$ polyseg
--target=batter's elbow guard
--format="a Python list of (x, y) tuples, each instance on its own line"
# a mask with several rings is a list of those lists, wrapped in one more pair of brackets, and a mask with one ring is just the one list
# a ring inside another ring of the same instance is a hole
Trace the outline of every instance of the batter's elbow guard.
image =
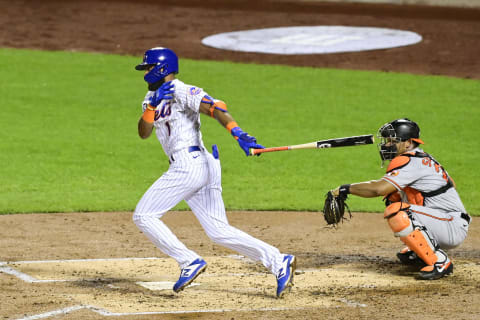
[(213, 118), (215, 118), (214, 112), (216, 111), (214, 110), (218, 110), (222, 112), (227, 112), (227, 107), (225, 103), (222, 101), (218, 100), (209, 108), (210, 116)]
[(215, 99), (209, 96), (210, 95), (205, 95), (202, 100), (202, 103), (205, 103), (210, 105), (211, 106), (209, 109), (210, 116), (213, 118), (215, 118), (214, 111), (217, 110), (221, 111), (222, 112), (227, 112), (227, 106), (225, 102), (221, 100)]

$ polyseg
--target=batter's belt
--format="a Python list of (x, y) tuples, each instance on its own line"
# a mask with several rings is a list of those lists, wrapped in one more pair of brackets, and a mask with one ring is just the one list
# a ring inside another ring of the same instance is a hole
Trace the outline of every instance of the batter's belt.
[[(187, 150), (189, 153), (197, 151), (203, 151), (203, 148), (199, 146), (189, 146), (187, 149)], [(170, 154), (169, 160), (169, 164), (170, 164), (175, 161), (175, 159), (172, 154), (171, 156)]]

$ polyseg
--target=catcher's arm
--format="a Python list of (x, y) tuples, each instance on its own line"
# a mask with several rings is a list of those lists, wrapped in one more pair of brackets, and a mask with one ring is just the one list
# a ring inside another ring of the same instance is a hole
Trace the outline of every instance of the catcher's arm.
[(391, 183), (383, 179), (351, 184), (344, 184), (328, 192), (326, 196), (323, 212), (327, 224), (332, 225), (336, 225), (344, 219), (344, 210), (347, 209), (351, 216), (350, 210), (345, 202), (349, 194), (357, 195), (358, 196), (368, 198), (387, 195), (397, 191), (396, 187)]
[(397, 190), (393, 184), (383, 179), (379, 179), (366, 182), (356, 183), (348, 185), (343, 185), (333, 190), (332, 189), (333, 195), (337, 196), (342, 195), (346, 197), (349, 193), (360, 197), (369, 198), (387, 195)]

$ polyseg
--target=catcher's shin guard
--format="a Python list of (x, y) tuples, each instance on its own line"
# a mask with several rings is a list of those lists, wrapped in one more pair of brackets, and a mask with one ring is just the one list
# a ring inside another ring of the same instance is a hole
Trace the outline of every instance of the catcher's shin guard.
[(438, 258), (435, 252), (435, 247), (433, 243), (425, 229), (416, 229), (406, 237), (400, 237), (400, 240), (403, 242), (413, 251), (428, 265), (433, 265), (437, 262)]
[(434, 265), (438, 259), (435, 253), (436, 249), (435, 241), (429, 236), (424, 227), (414, 227), (414, 226), (407, 212), (410, 207), (408, 204), (400, 202), (396, 202), (385, 208), (384, 216), (387, 220), (396, 237), (400, 237), (400, 240), (404, 243), (413, 251), (428, 265)]

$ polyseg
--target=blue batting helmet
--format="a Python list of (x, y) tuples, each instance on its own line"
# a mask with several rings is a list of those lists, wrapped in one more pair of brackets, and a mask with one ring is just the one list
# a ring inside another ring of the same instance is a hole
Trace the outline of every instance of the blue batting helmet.
[(174, 51), (170, 49), (161, 47), (157, 47), (148, 50), (144, 53), (143, 62), (135, 67), (136, 70), (145, 70), (153, 65), (155, 66), (151, 71), (146, 74), (144, 78), (146, 82), (150, 83), (154, 83), (161, 80), (166, 76), (171, 73), (178, 73), (178, 58)]

